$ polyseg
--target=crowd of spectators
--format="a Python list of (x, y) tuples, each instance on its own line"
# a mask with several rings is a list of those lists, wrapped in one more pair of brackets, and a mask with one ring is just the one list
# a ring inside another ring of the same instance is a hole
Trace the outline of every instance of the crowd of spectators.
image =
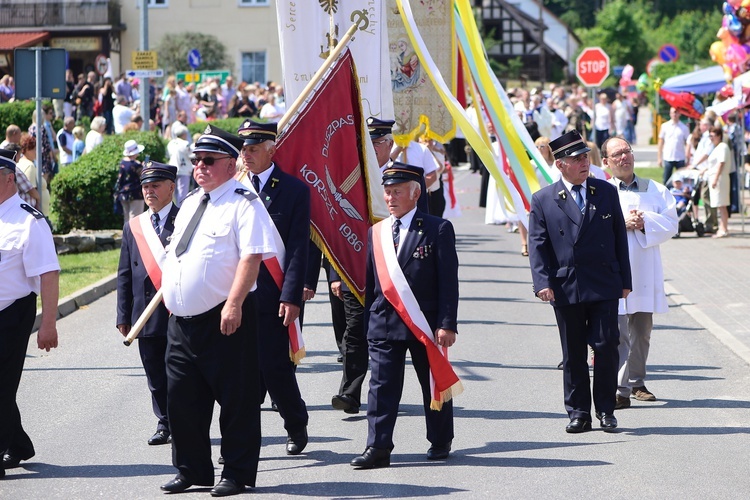
[[(28, 182), (20, 175), (19, 188), (28, 202), (35, 207), (48, 206), (49, 194), (47, 187), (61, 167), (71, 163), (101, 144), (105, 136), (143, 128), (140, 91), (142, 82), (123, 73), (115, 80), (109, 77), (101, 78), (93, 71), (75, 76), (71, 70), (66, 70), (66, 96), (43, 106), (44, 126), (36, 127), (36, 112), (32, 116), (32, 124), (25, 135), (16, 124), (9, 125), (0, 148), (19, 150), (17, 160), (24, 158), (40, 166), (43, 175), (42, 196), (36, 192), (36, 176)], [(232, 76), (227, 77), (223, 84), (219, 78), (211, 78), (199, 84), (187, 83), (169, 75), (162, 86), (149, 79), (149, 129), (163, 136), (168, 142), (167, 150), (169, 162), (178, 167), (177, 198), (181, 199), (189, 190), (192, 166), (189, 160), (189, 146), (191, 139), (187, 125), (197, 121), (208, 121), (230, 117), (255, 117), (277, 122), (285, 112), (284, 89), (271, 81), (265, 84), (241, 82), (237, 84)], [(0, 103), (13, 101), (15, 92), (13, 78), (5, 74), (0, 80)], [(35, 144), (40, 137), (42, 152), (38, 162), (34, 151), (28, 150), (21, 154), (22, 144)], [(58, 130), (54, 130), (54, 120), (61, 120), (64, 125)]]

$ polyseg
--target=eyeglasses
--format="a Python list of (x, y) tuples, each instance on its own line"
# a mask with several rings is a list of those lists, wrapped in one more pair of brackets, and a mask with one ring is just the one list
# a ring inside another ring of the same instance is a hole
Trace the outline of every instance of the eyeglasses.
[(230, 157), (230, 155), (223, 155), (218, 157), (207, 156), (203, 157), (192, 157), (190, 161), (195, 166), (202, 162), (206, 166), (210, 167), (215, 164), (216, 161)]
[(536, 145), (537, 149), (542, 150), (548, 147), (547, 145)]
[(612, 153), (604, 157), (605, 158), (619, 158), (632, 153), (632, 149), (628, 148), (617, 152)]
[(374, 141), (372, 142), (373, 146), (377, 148), (378, 147), (388, 142), (388, 140), (382, 140), (378, 141)]

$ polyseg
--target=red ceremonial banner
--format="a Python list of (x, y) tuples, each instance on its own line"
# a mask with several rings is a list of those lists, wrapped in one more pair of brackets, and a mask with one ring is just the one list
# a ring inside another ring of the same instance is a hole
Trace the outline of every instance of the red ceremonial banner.
[(311, 194), (311, 215), (312, 237), (353, 293), (362, 299), (364, 295), (366, 258), (367, 232), (372, 223), (367, 184), (365, 153), (362, 149), (362, 138), (369, 140), (363, 122), (356, 71), (348, 48), (335, 63), (300, 113), (290, 121), (277, 142), (277, 151), (273, 159), (284, 171), (300, 179), (309, 186)]

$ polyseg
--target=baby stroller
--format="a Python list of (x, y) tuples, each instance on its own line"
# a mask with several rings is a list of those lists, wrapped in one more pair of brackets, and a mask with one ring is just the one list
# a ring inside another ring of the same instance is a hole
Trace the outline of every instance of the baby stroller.
[(699, 197), (699, 190), (696, 189), (690, 198), (683, 212), (679, 215), (678, 222), (678, 231), (675, 237), (679, 237), (682, 232), (687, 233), (696, 232), (698, 237), (704, 236), (705, 230), (703, 223), (693, 219), (693, 207), (696, 200), (696, 194), (697, 192)]

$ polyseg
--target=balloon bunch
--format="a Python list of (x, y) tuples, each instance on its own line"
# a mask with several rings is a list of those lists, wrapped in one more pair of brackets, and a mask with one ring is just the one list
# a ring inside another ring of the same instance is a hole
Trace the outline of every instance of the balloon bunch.
[(723, 5), (724, 14), (721, 27), (717, 33), (717, 37), (721, 40), (713, 43), (710, 48), (709, 52), (713, 61), (722, 66), (726, 80), (730, 81), (735, 77), (747, 70), (750, 63), (750, 0), (727, 0)]

